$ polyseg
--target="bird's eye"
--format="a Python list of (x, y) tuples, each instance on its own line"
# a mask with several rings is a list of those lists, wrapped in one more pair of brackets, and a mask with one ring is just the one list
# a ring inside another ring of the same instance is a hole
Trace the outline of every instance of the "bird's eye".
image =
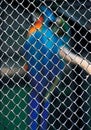
[(36, 22), (37, 18), (35, 17), (32, 18), (33, 23)]
[(36, 19), (37, 21), (40, 16), (40, 13), (38, 12), (34, 12), (36, 13), (32, 14), (31, 18), (31, 22), (34, 23), (36, 22)]

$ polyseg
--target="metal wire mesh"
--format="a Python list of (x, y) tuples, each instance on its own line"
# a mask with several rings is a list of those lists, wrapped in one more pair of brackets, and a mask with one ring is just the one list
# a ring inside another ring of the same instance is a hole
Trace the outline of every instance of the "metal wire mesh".
[[(31, 107), (32, 101), (36, 97), (31, 97), (31, 93), (35, 87), (31, 85), (32, 80), (35, 80), (37, 76), (41, 81), (46, 79), (49, 85), (45, 85), (41, 84), (44, 90), (39, 91), (36, 86), (34, 91), (37, 91), (37, 97), (38, 95), (42, 98), (40, 104), (42, 109), (44, 108), (43, 103), (45, 99), (50, 101), (49, 105), (46, 109), (48, 115), (46, 119), (47, 125), (45, 129), (39, 121), (39, 117), (34, 119), (34, 120), (38, 125), (35, 130), (38, 129), (57, 130), (91, 130), (91, 76), (84, 70), (81, 67), (70, 62), (66, 62), (63, 57), (59, 62), (59, 57), (58, 52), (53, 53), (53, 47), (48, 46), (49, 51), (52, 55), (51, 59), (48, 57), (46, 49), (43, 54), (42, 50), (44, 45), (41, 40), (41, 36), (38, 40), (32, 33), (36, 40), (35, 43), (32, 39), (33, 44), (27, 49), (24, 48), (24, 44), (25, 44), (28, 38), (28, 32), (31, 25), (33, 26), (36, 19), (38, 19), (36, 12), (39, 13), (39, 17), (44, 14), (45, 16), (46, 11), (42, 12), (40, 8), (42, 4), (46, 6), (46, 8), (50, 9), (61, 22), (58, 24), (56, 21), (49, 24), (51, 25), (46, 29), (52, 30), (55, 35), (68, 47), (70, 51), (72, 51), (85, 59), (91, 60), (91, 7), (91, 0), (79, 0), (75, 1), (67, 0), (46, 0), (42, 1), (32, 0), (31, 2), (28, 0), (1, 0), (0, 5), (0, 40), (0, 130), (31, 130), (33, 125), (30, 119), (32, 111), (30, 111)], [(45, 63), (43, 66), (42, 57), (45, 57), (48, 61), (52, 63), (53, 66), (51, 70), (51, 64), (47, 65)], [(31, 56), (37, 57), (37, 53), (41, 53), (37, 60), (38, 64), (37, 63), (33, 64)], [(52, 41), (54, 37), (46, 35), (47, 30), (42, 34), (46, 36), (46, 40)], [(44, 65), (47, 69), (46, 75), (43, 75), (42, 71), (38, 69), (43, 67)], [(28, 72), (24, 69), (27, 62), (30, 66)], [(37, 47), (36, 41), (41, 42), (40, 48)], [(64, 67), (60, 68), (60, 64), (64, 61)], [(43, 118), (43, 110), (38, 115)], [(61, 49), (57, 47), (58, 40), (54, 43), (56, 48)], [(26, 58), (26, 53), (30, 54), (29, 58)], [(45, 21), (42, 26), (47, 26)], [(37, 66), (37, 71), (36, 69), (35, 66)], [(34, 53), (35, 49), (37, 51)], [(41, 75), (43, 77), (40, 79)], [(32, 110), (36, 108), (32, 108)], [(24, 51), (24, 53), (21, 52)]]

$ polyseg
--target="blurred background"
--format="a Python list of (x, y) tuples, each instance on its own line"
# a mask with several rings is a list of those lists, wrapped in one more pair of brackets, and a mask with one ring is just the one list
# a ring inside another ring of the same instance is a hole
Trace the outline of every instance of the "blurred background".
[[(29, 27), (33, 24), (33, 20), (34, 12), (39, 9), (41, 3), (34, 0), (30, 1), (28, 0), (1, 0), (0, 5), (0, 45), (0, 130), (30, 130), (29, 125), (29, 113), (28, 109), (29, 105), (29, 96), (31, 89), (31, 87), (29, 83), (29, 79), (26, 72), (23, 69), (26, 62), (24, 58), (21, 54), (25, 42), (27, 38), (27, 34)], [(63, 130), (91, 130), (91, 77), (83, 70), (78, 66), (67, 62), (63, 70), (62, 82), (57, 86), (57, 94), (55, 90), (51, 96), (51, 103), (49, 113), (50, 111), (50, 115), (48, 119), (48, 130), (58, 130), (56, 129)], [(71, 37), (69, 43), (71, 50), (75, 53), (80, 55), (87, 59), (91, 62), (91, 0), (76, 0), (78, 1), (72, 0), (44, 0), (45, 5), (52, 9), (56, 15), (64, 20), (66, 24), (60, 25), (59, 30), (56, 25), (52, 27), (61, 38), (65, 32), (64, 26), (70, 27), (71, 33)]]

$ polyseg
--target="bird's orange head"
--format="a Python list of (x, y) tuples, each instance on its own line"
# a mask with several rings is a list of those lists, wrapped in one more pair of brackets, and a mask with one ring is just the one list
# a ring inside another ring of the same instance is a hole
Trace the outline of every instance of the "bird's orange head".
[(34, 23), (34, 25), (29, 28), (28, 35), (29, 36), (33, 33), (38, 29), (42, 29), (41, 28), (43, 24), (43, 19), (44, 21), (43, 16), (40, 16), (38, 20)]

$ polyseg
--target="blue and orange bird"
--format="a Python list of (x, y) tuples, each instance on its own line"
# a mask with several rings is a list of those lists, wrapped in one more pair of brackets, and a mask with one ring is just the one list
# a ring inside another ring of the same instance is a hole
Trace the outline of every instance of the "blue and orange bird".
[(30, 82), (30, 84), (32, 88), (30, 94), (30, 129), (33, 130), (47, 130), (48, 124), (47, 126), (47, 122), (49, 114), (48, 110), (50, 103), (50, 99), (46, 99), (45, 97), (47, 94), (48, 90), (50, 90), (51, 86), (52, 86), (55, 79), (58, 75), (61, 75), (62, 70), (64, 66), (64, 62), (63, 61), (59, 55), (59, 51), (60, 47), (64, 45), (69, 39), (67, 35), (67, 38), (65, 35), (64, 39), (59, 38), (51, 29), (49, 26), (50, 26), (50, 22), (56, 22), (56, 17), (52, 11), (48, 8), (46, 6), (42, 5), (40, 8), (40, 9), (43, 13), (35, 23), (34, 26), (31, 26), (28, 33), (29, 37), (28, 38), (24, 45), (25, 54), (25, 58), (28, 62), (28, 67)]

